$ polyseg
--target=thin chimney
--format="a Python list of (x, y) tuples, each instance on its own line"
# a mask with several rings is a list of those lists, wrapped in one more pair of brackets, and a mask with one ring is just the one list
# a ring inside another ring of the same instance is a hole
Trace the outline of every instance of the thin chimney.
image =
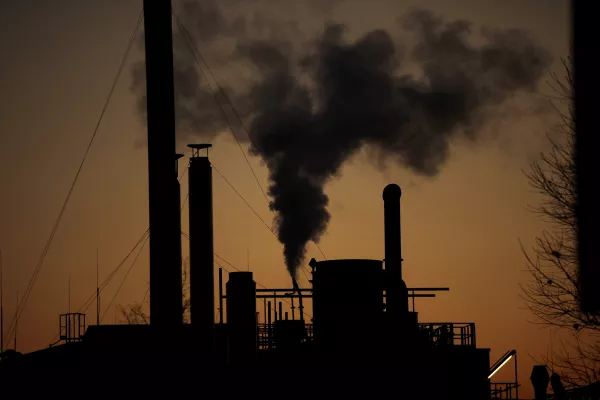
[(386, 302), (387, 312), (397, 315), (408, 312), (408, 299), (406, 286), (402, 278), (401, 232), (400, 213), (400, 206), (401, 190), (399, 186), (395, 184), (388, 184), (383, 191), (384, 208), (385, 250), (386, 295)]
[[(188, 174), (189, 182), (189, 227), (190, 249), (190, 309), (191, 321), (199, 345), (203, 352), (211, 353), (214, 346), (214, 271), (213, 240), (213, 209), (212, 186), (212, 169), (208, 156), (208, 149), (212, 146), (209, 144), (188, 145), (192, 150)], [(200, 156), (199, 151), (206, 148), (207, 156)]]

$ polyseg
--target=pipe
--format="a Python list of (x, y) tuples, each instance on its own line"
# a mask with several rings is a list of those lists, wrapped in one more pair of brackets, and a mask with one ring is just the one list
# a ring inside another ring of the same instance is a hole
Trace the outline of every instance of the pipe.
[[(294, 289), (298, 294), (299, 304), (299, 308), (300, 318), (303, 322), (304, 320), (303, 303), (302, 292), (300, 289), (296, 279), (292, 277), (293, 281), (293, 285)], [(293, 312), (293, 297), (292, 299), (292, 314)], [(294, 320), (294, 315), (293, 318)]]
[(401, 234), (400, 211), (401, 188), (395, 184), (388, 184), (383, 191), (384, 208), (385, 258), (386, 286), (386, 306), (387, 312), (397, 315), (407, 313), (409, 309), (408, 304), (408, 294), (406, 286), (402, 278)]
[(209, 352), (214, 345), (214, 276), (213, 229), (212, 173), (212, 169), (208, 156), (198, 156), (199, 149), (208, 147), (211, 145), (189, 145), (193, 150), (188, 172), (189, 184), (189, 229), (190, 251), (190, 300), (191, 322), (198, 337), (199, 343)]
[(223, 305), (223, 269), (219, 267), (219, 272), (218, 276), (219, 282), (219, 323), (223, 325), (223, 312), (224, 314)]
[(291, 306), (292, 320), (295, 320), (295, 308), (294, 297), (291, 297)]
[(183, 324), (181, 289), (182, 282), (181, 269), (181, 256), (179, 220), (180, 205), (178, 201), (179, 185), (174, 161), (175, 153), (175, 121), (171, 0), (143, 0), (146, 66), (148, 151), (150, 256), (150, 304), (152, 325), (173, 327)]
[(271, 305), (271, 301), (268, 301), (267, 304), (268, 304), (267, 319), (268, 332), (269, 342), (269, 349), (273, 348), (272, 347), (272, 322)]
[(282, 320), (283, 316), (282, 306), (282, 302), (279, 302), (279, 320)]

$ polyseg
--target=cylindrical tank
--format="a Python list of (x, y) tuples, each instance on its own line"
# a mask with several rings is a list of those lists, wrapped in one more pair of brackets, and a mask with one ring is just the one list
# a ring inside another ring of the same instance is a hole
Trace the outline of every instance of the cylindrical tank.
[(252, 272), (241, 271), (243, 272), (233, 272), (229, 274), (229, 280), (226, 285), (227, 330), (228, 360), (229, 365), (235, 367), (250, 367), (256, 365), (257, 355), (257, 331), (256, 308), (256, 285), (253, 279)]
[(315, 343), (322, 351), (339, 353), (350, 350), (360, 352), (359, 344), (372, 348), (380, 331), (383, 310), (382, 261), (376, 260), (332, 260), (317, 262), (312, 260), (313, 274), (313, 318)]

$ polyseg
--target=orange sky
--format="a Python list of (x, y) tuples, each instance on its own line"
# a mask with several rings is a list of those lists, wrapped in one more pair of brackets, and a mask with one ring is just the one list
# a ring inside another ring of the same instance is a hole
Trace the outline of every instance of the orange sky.
[[(327, 185), (332, 220), (320, 245), (327, 258), (383, 258), (383, 205), (380, 194), (387, 183), (396, 182), (403, 188), (402, 219), (404, 274), (408, 286), (449, 286), (451, 291), (436, 298), (416, 301), (421, 321), (475, 321), (479, 346), (492, 348), (492, 361), (514, 347), (519, 352), (520, 376), (527, 395), (532, 359), (547, 353), (550, 333), (528, 322), (531, 318), (519, 296), (519, 285), (528, 279), (518, 240), (530, 243), (544, 226), (525, 207), (538, 201), (521, 172), (544, 146), (544, 133), (557, 121), (550, 117), (533, 117), (496, 124), (500, 139), (477, 147), (453, 146), (452, 157), (439, 176), (430, 180), (419, 179), (400, 167), (378, 172), (362, 155), (345, 165), (341, 178)], [(42, 0), (3, 2), (0, 6), (0, 53), (4, 56), (0, 68), (0, 245), (4, 259), (5, 327), (11, 320), (17, 291), (23, 293), (40, 256), (98, 118), (141, 7), (141, 0), (90, 2), (62, 0), (53, 6)], [(111, 272), (147, 228), (147, 153), (134, 143), (145, 134), (134, 109), (134, 96), (129, 92), (130, 77), (128, 68), (121, 78), (60, 227), (37, 280), (19, 324), (19, 350), (30, 351), (47, 345), (58, 332), (58, 314), (68, 310), (68, 282), (71, 278), (71, 310), (78, 309), (95, 290), (95, 253), (99, 248), (101, 280)], [(500, 0), (345, 1), (339, 5), (332, 17), (348, 24), (353, 33), (388, 26), (410, 6), (420, 5), (451, 18), (462, 18), (499, 28), (516, 27), (530, 30), (557, 58), (568, 54), (568, 5), (566, 1)], [(247, 267), (247, 252), (257, 281), (269, 287), (290, 284), (282, 259), (281, 245), (219, 175), (214, 173), (215, 252), (243, 270)], [(213, 144), (210, 160), (269, 224), (272, 218), (265, 200), (230, 133), (223, 132)], [(148, 256), (146, 247), (104, 320), (114, 322), (114, 305), (142, 301), (148, 279)], [(125, 274), (125, 266), (103, 293), (104, 306), (111, 299)], [(264, 186), (267, 174), (257, 159), (250, 159)], [(127, 67), (143, 56), (135, 49)], [(312, 244), (307, 258), (321, 256)], [(224, 85), (232, 77), (215, 72)], [(88, 321), (95, 320), (94, 307), (89, 308)], [(187, 192), (187, 175), (182, 184), (182, 198)], [(183, 228), (187, 232), (187, 211), (183, 212)], [(316, 16), (306, 26), (321, 24)], [(511, 371), (497, 377), (508, 379)], [(541, 91), (548, 94), (551, 88), (544, 86)], [(281, 12), (281, 18), (294, 18)]]

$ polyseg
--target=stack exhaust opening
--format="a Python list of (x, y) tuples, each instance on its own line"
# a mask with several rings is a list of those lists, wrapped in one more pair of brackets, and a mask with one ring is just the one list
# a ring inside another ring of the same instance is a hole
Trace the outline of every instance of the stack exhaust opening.
[[(213, 223), (212, 174), (212, 169), (208, 156), (208, 149), (212, 146), (209, 144), (192, 144), (188, 145), (192, 150), (188, 174), (189, 182), (189, 223), (190, 257), (190, 318), (200, 351), (205, 354), (213, 354), (215, 345), (214, 322), (214, 288)], [(203, 149), (207, 150), (206, 156), (200, 156), (199, 152)]]

